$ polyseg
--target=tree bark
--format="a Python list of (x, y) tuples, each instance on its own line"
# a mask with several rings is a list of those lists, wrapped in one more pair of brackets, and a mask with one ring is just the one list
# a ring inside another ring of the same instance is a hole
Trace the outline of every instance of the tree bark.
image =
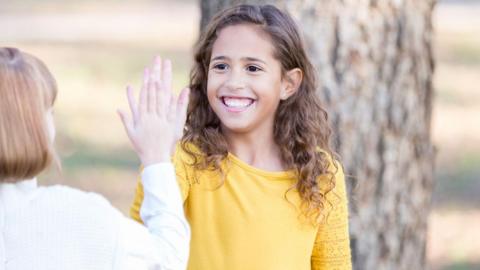
[(350, 232), (354, 269), (393, 269), (426, 269), (426, 233), (433, 181), (433, 169), (434, 151), (430, 133), (433, 89), (432, 80), (434, 65), (432, 49), (432, 16), (435, 0), (342, 0), (201, 0), (201, 30), (217, 11), (233, 4), (244, 3), (262, 4), (269, 3), (288, 11), (296, 20), (305, 38), (309, 55), (318, 72), (321, 86), (318, 92), (327, 107), (336, 133), (335, 146), (342, 159), (346, 171), (351, 177), (347, 178), (350, 200)]

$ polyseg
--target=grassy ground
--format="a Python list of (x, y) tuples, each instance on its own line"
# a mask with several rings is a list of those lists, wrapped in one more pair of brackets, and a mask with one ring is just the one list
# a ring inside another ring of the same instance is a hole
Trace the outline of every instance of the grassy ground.
[[(138, 162), (130, 148), (122, 127), (115, 112), (118, 107), (127, 108), (124, 91), (126, 85), (131, 84), (138, 87), (143, 67), (156, 53), (174, 59), (174, 84), (177, 90), (187, 83), (191, 57), (191, 48), (197, 35), (199, 11), (196, 1), (143, 0), (134, 2), (114, 0), (94, 1), (23, 0), (19, 1), (0, 0), (0, 46), (17, 46), (38, 56), (46, 62), (58, 80), (60, 90), (55, 108), (58, 131), (57, 148), (62, 159), (63, 173), (52, 171), (40, 178), (44, 184), (62, 183), (103, 194), (111, 200), (113, 204), (126, 214), (132, 198), (136, 179)], [(434, 209), (429, 219), (428, 259), (433, 269), (480, 269), (480, 234), (476, 231), (480, 224), (480, 154), (480, 51), (480, 1), (444, 1), (437, 5), (435, 15), (437, 68), (435, 79), (436, 95), (432, 128), (434, 142), (438, 148), (436, 183), (434, 194)]]

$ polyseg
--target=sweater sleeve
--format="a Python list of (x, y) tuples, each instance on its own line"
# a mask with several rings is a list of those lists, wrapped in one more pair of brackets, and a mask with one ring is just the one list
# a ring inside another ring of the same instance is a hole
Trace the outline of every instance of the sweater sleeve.
[[(185, 201), (188, 195), (190, 185), (188, 181), (186, 169), (184, 164), (185, 163), (181, 161), (179, 153), (179, 147), (177, 147), (176, 153), (173, 158), (173, 162), (175, 169), (176, 178), (179, 186), (183, 201)], [(140, 211), (144, 197), (144, 185), (143, 187), (141, 176), (140, 176), (137, 182), (134, 199), (132, 204), (130, 208), (130, 216), (135, 220), (143, 224), (143, 222), (140, 216)]]
[(169, 269), (174, 270), (186, 268), (189, 250), (190, 230), (189, 226), (184, 216), (181, 195), (177, 184), (175, 180), (175, 172), (171, 163), (163, 163), (149, 166), (142, 172), (142, 184), (145, 188), (144, 198), (140, 210), (140, 215), (148, 230), (136, 222), (125, 218), (121, 222), (121, 230), (119, 236), (119, 269), (149, 269), (153, 267), (156, 269)]
[(319, 227), (311, 258), (311, 262), (312, 270), (352, 270), (348, 223), (348, 202), (346, 190), (345, 179), (342, 167), (339, 163), (338, 170), (335, 176), (335, 188), (327, 194), (327, 209), (329, 211), (326, 217)]

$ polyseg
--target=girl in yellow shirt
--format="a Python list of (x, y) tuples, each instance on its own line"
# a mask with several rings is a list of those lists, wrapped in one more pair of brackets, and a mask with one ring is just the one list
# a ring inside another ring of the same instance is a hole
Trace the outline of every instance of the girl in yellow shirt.
[[(188, 270), (267, 270), (351, 269), (348, 224), (348, 210), (344, 176), (341, 165), (335, 161), (329, 142), (332, 131), (328, 124), (327, 115), (316, 93), (315, 71), (307, 57), (297, 26), (289, 15), (270, 5), (260, 6), (240, 5), (221, 12), (213, 18), (197, 45), (190, 83), (191, 94), (186, 124), (181, 142), (177, 146), (173, 159), (182, 193), (186, 215), (191, 225), (192, 234)], [(139, 211), (143, 196), (142, 186), (140, 182), (130, 214), (140, 222)]]

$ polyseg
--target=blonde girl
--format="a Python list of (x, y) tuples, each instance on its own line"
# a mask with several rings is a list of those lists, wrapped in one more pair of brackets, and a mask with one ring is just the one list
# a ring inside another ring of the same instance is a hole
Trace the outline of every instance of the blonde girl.
[[(348, 210), (344, 176), (341, 165), (337, 162), (330, 146), (331, 129), (328, 124), (327, 115), (316, 93), (315, 71), (307, 57), (297, 26), (289, 15), (273, 6), (240, 5), (223, 11), (214, 17), (202, 35), (197, 46), (190, 81), (191, 95), (185, 132), (173, 158), (184, 201), (184, 208), (192, 229), (189, 270), (270, 270), (351, 269), (348, 224)], [(142, 186), (140, 182), (131, 214), (138, 219), (138, 211), (143, 195)]]
[[(39, 187), (36, 178), (56, 157), (52, 146), (55, 133), (52, 111), (57, 92), (55, 80), (47, 68), (38, 58), (14, 48), (0, 48), (0, 270), (34, 269), (38, 270), (93, 269), (185, 269), (188, 256), (190, 230), (184, 216), (180, 194), (175, 178), (174, 168), (169, 161), (169, 155), (174, 139), (173, 133), (164, 130), (175, 130), (175, 126), (183, 126), (187, 91), (180, 97), (179, 102), (166, 102), (165, 97), (171, 90), (156, 83), (161, 76), (156, 72), (147, 72), (138, 104), (134, 102), (129, 90), (129, 98), (134, 118), (128, 118), (126, 113), (121, 113), (130, 139), (145, 168), (141, 178), (145, 191), (145, 199), (141, 209), (141, 216), (147, 228), (124, 216), (104, 198), (97, 194), (84, 192), (64, 186)], [(157, 58), (152, 71), (159, 71), (161, 64)]]

